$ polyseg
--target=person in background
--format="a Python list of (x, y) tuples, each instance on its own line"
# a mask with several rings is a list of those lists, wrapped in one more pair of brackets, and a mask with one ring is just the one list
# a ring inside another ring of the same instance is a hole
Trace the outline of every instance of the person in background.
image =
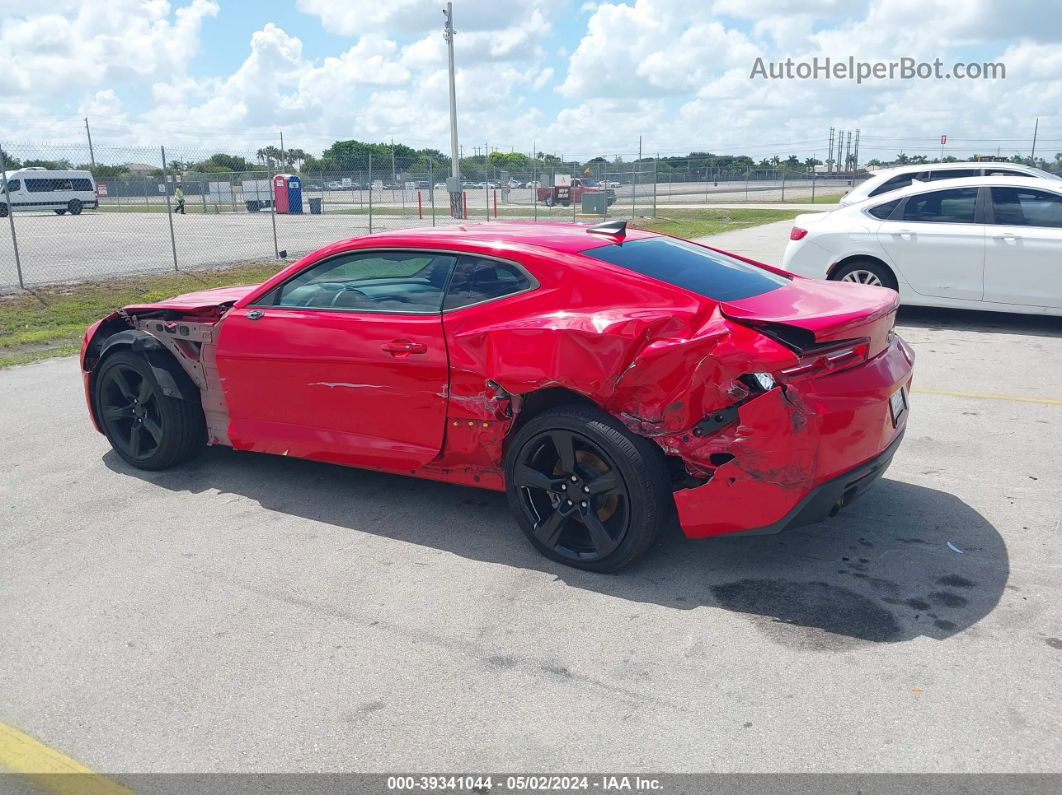
[(176, 202), (176, 206), (173, 211), (175, 213), (185, 214), (185, 195), (180, 185), (178, 185), (175, 190), (173, 196)]

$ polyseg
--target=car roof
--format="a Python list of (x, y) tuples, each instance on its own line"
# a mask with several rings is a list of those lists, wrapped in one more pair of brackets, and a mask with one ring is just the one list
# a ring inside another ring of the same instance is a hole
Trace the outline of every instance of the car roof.
[(912, 164), (881, 169), (871, 173), (867, 180), (884, 176), (890, 177), (908, 173), (915, 173), (925, 171), (975, 168), (990, 168), (1005, 167), (1028, 173), (1033, 172), (1033, 167), (1022, 164), (994, 161), (956, 161), (958, 162)]
[(472, 223), (402, 230), (389, 230), (358, 238), (366, 246), (380, 245), (442, 247), (456, 243), (473, 244), (487, 252), (504, 244), (520, 244), (541, 247), (565, 253), (576, 253), (606, 245), (660, 236), (655, 233), (628, 227), (625, 238), (590, 232), (588, 225), (571, 223), (521, 221)]
[(968, 187), (994, 186), (1001, 187), (1020, 187), (1041, 189), (1056, 193), (1062, 193), (1062, 182), (1049, 179), (996, 175), (998, 176), (986, 176), (966, 177), (937, 181), (915, 182), (910, 185), (871, 197), (848, 206), (855, 207), (869, 207), (895, 200), (914, 194), (939, 190), (947, 190)]

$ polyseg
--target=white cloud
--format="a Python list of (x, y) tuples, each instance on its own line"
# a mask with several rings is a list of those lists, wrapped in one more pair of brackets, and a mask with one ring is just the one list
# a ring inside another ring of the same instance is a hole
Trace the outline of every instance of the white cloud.
[(72, 86), (88, 86), (137, 81), (155, 76), (170, 78), (183, 74), (186, 62), (196, 54), (200, 29), (204, 20), (218, 13), (218, 5), (210, 0), (195, 0), (172, 13), (168, 3), (158, 1), (141, 3), (130, 0), (110, 0), (106, 3), (88, 2), (56, 7), (69, 14), (52, 13), (27, 15), (27, 5), (0, 23), (0, 96), (10, 97), (25, 94), (44, 96), (68, 90)]

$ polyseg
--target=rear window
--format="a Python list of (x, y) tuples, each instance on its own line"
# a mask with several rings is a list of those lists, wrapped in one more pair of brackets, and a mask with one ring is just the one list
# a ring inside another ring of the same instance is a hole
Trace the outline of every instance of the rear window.
[(685, 241), (664, 237), (656, 237), (611, 245), (581, 252), (584, 256), (610, 263), (717, 301), (734, 301), (762, 294), (777, 289), (789, 282), (786, 278), (745, 262)]

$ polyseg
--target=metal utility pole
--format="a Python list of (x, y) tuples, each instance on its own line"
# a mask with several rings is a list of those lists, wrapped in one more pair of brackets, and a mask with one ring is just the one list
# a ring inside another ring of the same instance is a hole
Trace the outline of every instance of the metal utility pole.
[(832, 173), (833, 169), (833, 157), (835, 134), (835, 128), (831, 127), (829, 131), (829, 139), (827, 161), (826, 163), (827, 167), (827, 174)]
[(463, 218), (462, 205), (460, 164), (457, 123), (455, 75), (453, 40), (454, 35), (452, 2), (448, 2), (446, 8), (443, 12), (446, 20), (444, 30), (444, 37), (448, 47), (449, 81), (449, 99), (452, 167), (448, 188), (452, 218)]
[(859, 153), (860, 133), (860, 129), (856, 128), (853, 155), (853, 170), (858, 170), (859, 166)]
[(86, 116), (84, 119), (90, 155), (90, 160), (92, 169), (95, 170), (96, 165), (94, 157), (94, 152), (88, 118)]
[(852, 137), (851, 130), (847, 131), (846, 130), (845, 152), (845, 168), (846, 174), (850, 169), (850, 160)]
[(1032, 147), (1030, 158), (1035, 163), (1035, 153), (1037, 140), (1038, 128), (1038, 116), (1035, 121), (1033, 138)]
[(284, 144), (283, 133), (281, 130), (279, 134), (280, 140), (280, 168), (284, 168), (286, 161), (285, 145)]
[(393, 138), (392, 138), (390, 143), (391, 149), (392, 173), (392, 183), (398, 182), (397, 181), (395, 162), (395, 152)]

